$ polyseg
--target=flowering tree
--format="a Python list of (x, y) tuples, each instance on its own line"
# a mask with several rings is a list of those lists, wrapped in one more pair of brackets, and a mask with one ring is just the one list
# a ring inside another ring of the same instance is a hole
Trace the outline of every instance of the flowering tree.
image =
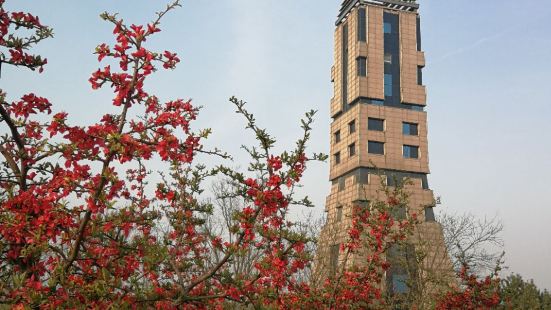
[[(208, 304), (221, 304), (228, 300), (235, 302), (268, 303), (278, 299), (265, 297), (289, 283), (289, 275), (304, 266), (307, 256), (302, 254), (305, 240), (291, 231), (292, 224), (284, 220), (289, 205), (295, 203), (291, 197), (293, 185), (300, 180), (308, 159), (304, 153), (313, 113), (309, 113), (303, 123), (304, 135), (294, 151), (275, 156), (269, 153), (275, 141), (254, 124), (254, 119), (237, 99), (232, 99), (260, 141), (261, 153), (251, 149), (258, 178), (253, 179), (223, 167), (210, 171), (192, 165), (196, 152), (206, 152), (199, 143), (209, 132), (192, 133), (189, 126), (199, 111), (188, 102), (180, 99), (162, 103), (144, 88), (146, 79), (160, 66), (172, 70), (180, 59), (169, 51), (155, 52), (145, 47), (147, 39), (158, 32), (161, 18), (180, 3), (175, 0), (152, 23), (142, 26), (125, 24), (113, 14), (104, 13), (101, 17), (114, 25), (115, 45), (100, 44), (95, 50), (99, 60), (111, 63), (93, 73), (89, 81), (94, 89), (109, 87), (115, 92), (112, 104), (120, 109), (118, 114), (106, 114), (95, 124), (88, 126), (70, 125), (66, 112), (55, 113), (48, 121), (38, 121), (52, 113), (52, 103), (32, 93), (10, 103), (2, 92), (0, 107), (2, 123), (10, 130), (2, 136), (2, 157), (0, 227), (0, 303), (14, 306), (27, 305), (34, 307), (69, 307), (81, 304), (102, 307), (136, 304), (176, 307), (185, 304), (202, 307)], [(233, 215), (240, 220), (230, 233), (236, 236), (231, 243), (218, 236), (210, 236), (202, 226), (210, 212), (210, 206), (199, 201), (200, 181), (216, 173), (226, 174), (239, 184), (238, 193), (247, 199), (249, 205)], [(2, 63), (41, 70), (47, 60), (26, 53), (32, 46), (51, 35), (51, 30), (31, 14), (5, 11), (2, 4), (1, 16), (2, 46), (9, 50), (9, 59), (2, 53)], [(255, 275), (227, 275), (227, 264), (253, 243), (265, 254), (255, 262)], [(156, 158), (166, 163), (168, 173), (149, 191), (150, 173), (146, 164)], [(36, 34), (28, 38), (20, 38), (15, 35), (20, 28), (32, 29)], [(212, 248), (223, 254), (217, 262), (210, 259)], [(130, 109), (140, 117), (129, 118)]]
[[(291, 208), (312, 205), (307, 198), (297, 199), (294, 193), (309, 161), (326, 159), (324, 154), (305, 155), (314, 113), (309, 111), (302, 122), (303, 133), (292, 150), (274, 154), (275, 139), (259, 126), (240, 100), (230, 98), (258, 141), (258, 146), (245, 148), (252, 159), (247, 174), (220, 165), (211, 169), (195, 162), (198, 153), (227, 157), (218, 151), (205, 150), (200, 142), (209, 135), (209, 130), (194, 132), (190, 126), (199, 113), (189, 100), (178, 99), (162, 102), (145, 88), (147, 78), (159, 69), (174, 69), (180, 60), (174, 52), (151, 50), (147, 45), (149, 38), (159, 32), (162, 17), (181, 4), (176, 0), (147, 25), (127, 25), (114, 14), (104, 13), (100, 17), (113, 25), (114, 44), (99, 44), (96, 49), (97, 61), (107, 63), (91, 75), (89, 81), (93, 89), (108, 88), (113, 92), (112, 104), (119, 112), (105, 115), (93, 125), (80, 126), (72, 124), (66, 112), (53, 113), (54, 107), (47, 99), (31, 93), (11, 102), (3, 91), (0, 95), (1, 152), (0, 173), (0, 305), (16, 308), (75, 308), (84, 305), (93, 308), (179, 308), (196, 309), (244, 306), (288, 309), (321, 307), (339, 309), (384, 307), (384, 274), (390, 265), (384, 254), (389, 248), (406, 240), (416, 223), (416, 219), (396, 220), (391, 216), (392, 210), (403, 206), (407, 201), (401, 189), (387, 192), (388, 200), (374, 203), (372, 208), (356, 207), (346, 243), (340, 248), (345, 257), (365, 252), (365, 261), (358, 264), (343, 263), (339, 272), (314, 285), (304, 277), (304, 270), (311, 267), (313, 238), (288, 214)], [(0, 60), (2, 64), (42, 71), (48, 60), (29, 52), (33, 46), (52, 35), (52, 30), (30, 13), (5, 11), (0, 0)], [(224, 175), (233, 186), (223, 195), (240, 198), (240, 205), (229, 210), (226, 230), (216, 232), (209, 224), (215, 207), (202, 197), (204, 180), (217, 175)], [(154, 160), (165, 164), (159, 176), (149, 168)], [(253, 268), (233, 268), (245, 256)], [(33, 33), (24, 38), (21, 30)]]
[(446, 293), (437, 304), (436, 309), (442, 310), (453, 309), (495, 309), (502, 305), (502, 301), (500, 289), (500, 280), (498, 277), (498, 273), (500, 269), (499, 265), (493, 273), (481, 279), (469, 271), (469, 266), (465, 264), (459, 274), (462, 286), (457, 288), (453, 291)]

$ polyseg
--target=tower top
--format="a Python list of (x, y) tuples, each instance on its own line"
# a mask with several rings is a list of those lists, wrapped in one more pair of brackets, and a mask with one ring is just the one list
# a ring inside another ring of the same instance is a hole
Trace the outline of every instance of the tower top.
[(380, 6), (385, 7), (391, 9), (404, 11), (411, 12), (417, 12), (419, 8), (419, 4), (414, 0), (344, 0), (341, 7), (336, 24), (337, 25), (341, 23), (352, 9), (354, 7), (361, 4), (367, 4)]

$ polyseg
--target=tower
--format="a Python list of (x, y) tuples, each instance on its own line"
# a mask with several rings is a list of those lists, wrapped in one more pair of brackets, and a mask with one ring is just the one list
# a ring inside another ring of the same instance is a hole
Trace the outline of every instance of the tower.
[[(391, 187), (406, 177), (413, 183), (405, 187), (410, 193), (408, 212), (420, 215), (421, 220), (411, 244), (428, 255), (422, 266), (425, 270), (449, 274), (452, 269), (444, 243), (441, 226), (435, 219), (433, 209), (436, 203), (428, 182), (429, 166), (427, 132), (426, 90), (423, 84), (422, 73), (426, 61), (421, 42), (419, 6), (415, 1), (383, 0), (345, 0), (342, 4), (336, 23), (334, 38), (334, 64), (330, 71), (334, 90), (330, 111), (332, 119), (330, 138), (330, 169), (331, 191), (326, 201), (327, 222), (321, 232), (319, 253), (316, 268), (328, 272), (339, 263), (339, 244), (345, 240), (353, 203), (366, 203), (377, 198), (382, 178)], [(387, 282), (392, 290), (400, 292), (406, 289), (402, 282), (408, 276), (397, 268), (387, 274)]]

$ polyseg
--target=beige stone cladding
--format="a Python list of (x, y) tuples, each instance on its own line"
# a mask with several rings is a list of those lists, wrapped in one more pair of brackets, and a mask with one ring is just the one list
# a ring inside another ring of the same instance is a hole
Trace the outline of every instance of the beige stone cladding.
[[(359, 158), (360, 132), (358, 126), (361, 122), (358, 117), (359, 113), (360, 105), (355, 105), (346, 113), (340, 117), (331, 124), (331, 142), (330, 179), (333, 179), (337, 176), (341, 175), (358, 166), (360, 162)], [(349, 148), (353, 143), (355, 147), (356, 154), (351, 157), (349, 153)], [(335, 155), (340, 152), (340, 164), (335, 162)], [(340, 134), (340, 142), (336, 142), (336, 135), (338, 131)], [(351, 134), (350, 129), (352, 123), (355, 130)]]
[(357, 28), (358, 18), (356, 10), (354, 10), (347, 19), (346, 23), (348, 26), (348, 49), (349, 47), (348, 58), (348, 103), (350, 103), (359, 96), (359, 81), (357, 65), (357, 61), (360, 42), (358, 40)]
[[(358, 8), (353, 9), (347, 18), (342, 23), (337, 26), (334, 35), (335, 40), (334, 47), (334, 64), (331, 70), (331, 80), (333, 84), (334, 97), (331, 100), (331, 116), (333, 117), (343, 112), (342, 89), (342, 73), (343, 27), (347, 26), (348, 40), (348, 67), (347, 104), (354, 102), (358, 97), (366, 97), (384, 100), (384, 38), (382, 25), (383, 21), (383, 9), (376, 7), (368, 7), (366, 12), (367, 16), (367, 28), (368, 32), (367, 41), (357, 41)], [(358, 76), (357, 61), (358, 57), (367, 57), (367, 76)]]
[[(381, 189), (381, 177), (375, 174), (370, 174), (368, 184), (360, 184), (354, 175), (347, 176), (345, 179), (345, 185), (344, 189), (340, 189), (338, 184), (333, 184), (331, 188), (331, 193), (326, 200), (326, 207), (328, 222), (335, 222), (336, 207), (343, 207), (343, 218), (347, 218), (351, 216), (353, 202), (365, 200), (372, 201), (379, 200), (386, 201), (385, 193)], [(410, 196), (409, 198), (408, 209), (410, 214), (416, 214), (423, 219), (424, 216), (424, 209), (430, 206), (434, 206), (434, 198), (432, 190), (422, 188), (422, 182), (418, 179), (410, 179), (411, 185), (407, 185), (406, 189)]]
[[(430, 173), (428, 164), (427, 117), (426, 112), (424, 112), (373, 105), (354, 105), (349, 111), (332, 123), (331, 128), (331, 148), (332, 152), (330, 174), (331, 180), (359, 166), (393, 170), (426, 173)], [(376, 141), (385, 143), (385, 155), (368, 154), (368, 141)], [(403, 158), (403, 145), (419, 146), (419, 159)], [(368, 131), (368, 124), (369, 118), (384, 119), (384, 131)], [(418, 135), (404, 135), (402, 131), (404, 122), (418, 124)], [(348, 156), (348, 146), (355, 144), (356, 156)], [(351, 134), (348, 129), (351, 122), (355, 123), (355, 132)], [(335, 153), (340, 153), (340, 164), (335, 163)], [(336, 132), (340, 132), (340, 142), (336, 142)]]
[[(382, 190), (381, 177), (375, 174), (370, 174), (368, 184), (359, 184), (355, 175), (350, 175), (345, 178), (344, 188), (339, 187), (338, 182), (332, 185), (330, 194), (326, 200), (327, 221), (321, 232), (319, 250), (326, 251), (332, 246), (348, 242), (348, 230), (351, 225), (351, 219), (353, 207), (357, 201), (366, 201), (386, 200), (385, 194)], [(421, 221), (411, 241), (429, 258), (422, 262), (421, 270), (440, 273), (451, 271), (451, 265), (444, 244), (440, 225), (436, 222), (424, 222), (424, 212), (425, 208), (434, 206), (434, 196), (432, 190), (423, 189), (420, 179), (410, 179), (411, 184), (406, 186), (406, 190), (409, 194), (408, 209), (409, 216), (416, 214)], [(316, 262), (317, 272), (322, 272), (318, 267), (329, 264), (327, 255), (318, 255)], [(348, 264), (361, 264), (362, 257), (350, 257)], [(341, 215), (336, 214), (340, 208)], [(340, 253), (340, 260), (344, 259)]]
[(424, 85), (418, 85), (418, 67), (425, 67), (425, 59), (423, 51), (417, 51), (417, 14), (404, 12), (400, 14), (400, 45), (401, 63), (400, 67), (401, 75), (401, 98), (402, 102), (422, 105), (426, 105), (426, 90)]
[(334, 35), (335, 40), (334, 45), (334, 64), (331, 71), (331, 80), (333, 83), (333, 89), (334, 95), (331, 101), (331, 107), (330, 111), (332, 117), (342, 112), (342, 79), (341, 75), (342, 69), (342, 60), (341, 62), (342, 54), (342, 25), (336, 28)]
[[(384, 106), (370, 105), (361, 105), (359, 116), (360, 124), (359, 128), (360, 150), (360, 165), (367, 167), (375, 166), (380, 169), (384, 169), (404, 171), (424, 173), (429, 173), (428, 156), (427, 125), (426, 127), (427, 116), (425, 112), (415, 111)], [(372, 154), (368, 153), (368, 141), (373, 141), (384, 142), (385, 150), (385, 155), (380, 155)], [(411, 158), (404, 158), (403, 153), (403, 145), (419, 146), (419, 158), (415, 159)], [(384, 119), (384, 131), (374, 131), (368, 130), (368, 124), (369, 118)], [(403, 122), (418, 124), (418, 135), (403, 135)]]

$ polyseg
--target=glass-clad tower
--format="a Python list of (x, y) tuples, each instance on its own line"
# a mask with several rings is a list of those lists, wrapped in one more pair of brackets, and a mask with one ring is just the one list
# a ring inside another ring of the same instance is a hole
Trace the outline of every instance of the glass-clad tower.
[[(338, 16), (334, 37), (334, 64), (330, 71), (334, 89), (330, 110), (332, 120), (330, 138), (330, 170), (331, 190), (326, 202), (327, 222), (322, 231), (316, 269), (320, 272), (331, 273), (342, 259), (337, 247), (345, 240), (353, 204), (366, 204), (380, 196), (381, 176), (389, 187), (407, 177), (413, 183), (406, 188), (411, 194), (407, 212), (421, 215), (422, 222), (411, 243), (417, 249), (423, 248), (431, 265), (423, 266), (436, 272), (449, 272), (451, 268), (444, 244), (441, 226), (435, 220), (433, 210), (436, 204), (428, 182), (429, 166), (427, 132), (426, 88), (423, 84), (422, 73), (426, 61), (421, 42), (420, 19), (418, 12), (419, 5), (412, 1), (384, 0), (344, 0)], [(387, 273), (387, 282), (394, 291), (405, 290), (398, 280), (408, 277), (402, 269), (397, 267)]]

